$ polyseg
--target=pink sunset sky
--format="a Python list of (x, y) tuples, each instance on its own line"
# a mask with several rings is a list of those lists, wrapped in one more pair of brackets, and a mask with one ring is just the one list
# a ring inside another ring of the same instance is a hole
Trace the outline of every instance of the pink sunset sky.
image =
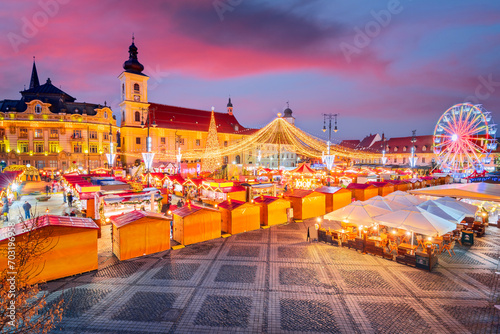
[(117, 76), (121, 73), (133, 32), (145, 74), (149, 75), (149, 101), (209, 110), (211, 106), (223, 112), (230, 94), (236, 116), (243, 126), (262, 127), (284, 109), (288, 100), (297, 126), (314, 135), (324, 138), (322, 113), (338, 113), (339, 131), (333, 136), (337, 139), (359, 139), (371, 133), (384, 133), (389, 137), (410, 135), (415, 128), (418, 135), (432, 134), (435, 124), (443, 112), (454, 104), (469, 101), (483, 104), (498, 121), (500, 104), (500, 2), (480, 0), (411, 1), (325, 0), (184, 0), (180, 1), (54, 0), (28, 1), (4, 0), (0, 5), (0, 48), (0, 99), (20, 99), (19, 91), (29, 84), (33, 55), (36, 61), (41, 84), (50, 76), (53, 84), (83, 102), (109, 104), (117, 116), (120, 88)]

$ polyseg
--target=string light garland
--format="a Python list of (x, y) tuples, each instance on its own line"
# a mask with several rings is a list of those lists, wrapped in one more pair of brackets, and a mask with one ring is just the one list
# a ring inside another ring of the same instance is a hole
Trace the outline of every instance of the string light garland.
[[(219, 146), (214, 116), (213, 111), (212, 113), (205, 152), (200, 156), (199, 150), (183, 150), (183, 159), (190, 160), (196, 160), (201, 158), (203, 162), (203, 170), (212, 171), (217, 169), (220, 162), (221, 157), (240, 154), (245, 151), (256, 150), (260, 150), (263, 145), (281, 145), (282, 149), (291, 152), (304, 156), (321, 159), (324, 152), (327, 152), (327, 143), (323, 140), (309, 134), (291, 124), (281, 117), (278, 117), (268, 124), (254, 133), (245, 137), (241, 140), (224, 147)], [(330, 147), (330, 153), (340, 158), (363, 159), (377, 159), (381, 157), (381, 153), (370, 151), (361, 151), (348, 148), (333, 143)], [(175, 160), (175, 152), (166, 152), (168, 153), (157, 154), (158, 160)], [(130, 153), (126, 153), (125, 156), (139, 157), (139, 154)], [(272, 150), (270, 150), (268, 156), (276, 153)]]

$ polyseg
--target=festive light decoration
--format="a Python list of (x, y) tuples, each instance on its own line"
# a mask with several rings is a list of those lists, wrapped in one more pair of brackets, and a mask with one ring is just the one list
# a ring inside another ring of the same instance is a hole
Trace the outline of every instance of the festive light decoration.
[(219, 166), (222, 155), (219, 152), (220, 149), (218, 139), (214, 113), (214, 107), (212, 107), (211, 119), (210, 122), (207, 139), (205, 155), (204, 159), (202, 161), (202, 171), (213, 173)]
[(155, 154), (154, 152), (150, 152), (148, 153), (142, 153), (142, 154), (144, 161), (145, 169), (149, 171), (152, 167), (152, 165), (154, 158)]
[(475, 105), (468, 103), (461, 103), (453, 106), (446, 111), (441, 117), (435, 127), (433, 142), (433, 148), (434, 152), (438, 157), (438, 162), (442, 171), (465, 176), (470, 174), (475, 170), (480, 173), (484, 168), (483, 161), (487, 161), (491, 150), (496, 149), (496, 141), (495, 136), (497, 129), (496, 124), (492, 124), (491, 112), (486, 111), (481, 104)]

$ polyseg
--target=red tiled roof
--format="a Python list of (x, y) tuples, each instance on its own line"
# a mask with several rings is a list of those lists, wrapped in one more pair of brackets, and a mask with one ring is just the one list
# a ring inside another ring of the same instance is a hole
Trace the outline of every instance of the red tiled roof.
[(374, 186), (370, 184), (363, 184), (355, 183), (351, 183), (345, 188), (350, 189), (366, 189), (372, 187), (374, 188)]
[[(14, 226), (14, 230), (15, 236), (18, 236), (28, 232), (29, 231), (49, 226), (58, 226), (80, 228), (98, 229), (99, 228), (93, 220), (89, 218), (84, 218), (64, 216), (48, 215), (44, 215), (26, 221), (23, 223), (19, 223)], [(12, 227), (7, 226), (0, 229), (0, 241), (6, 240), (8, 238), (11, 231)]]
[[(387, 149), (387, 153), (408, 153), (411, 152), (411, 148), (413, 145), (412, 141), (412, 136), (407, 137), (400, 137), (392, 138), (386, 141)], [(416, 142), (414, 143), (416, 148), (415, 153), (432, 153), (433, 139), (433, 135), (425, 135), (423, 136), (416, 136)], [(402, 150), (405, 146), (407, 147), (406, 152)], [(395, 152), (393, 148), (398, 147), (398, 150)], [(424, 152), (422, 149), (425, 145), (426, 149)]]
[(358, 148), (368, 148), (372, 146), (373, 144), (374, 139), (376, 138), (377, 134), (370, 134), (370, 135), (365, 137), (358, 145)]
[(293, 189), (295, 190), (290, 190), (284, 193), (285, 198), (286, 197), (290, 197), (303, 198), (314, 192), (311, 190)]
[(181, 217), (183, 218), (197, 212), (201, 210), (219, 212), (218, 210), (210, 209), (205, 207), (201, 207), (194, 205), (190, 204), (192, 205), (186, 205), (180, 208), (178, 208), (173, 211), (172, 210), (172, 215), (176, 215)]
[(110, 220), (115, 226), (119, 228), (145, 217), (166, 220), (168, 219), (161, 213), (156, 213), (148, 211), (135, 210), (121, 215), (110, 216)]
[(182, 185), (185, 181), (185, 180), (180, 174), (176, 174), (174, 175), (166, 175), (165, 177), (172, 182), (177, 182)]
[[(198, 131), (208, 131), (211, 115), (211, 111), (202, 110), (166, 105), (154, 103), (150, 103), (150, 109), (151, 117), (155, 120), (158, 127), (163, 128)], [(214, 114), (218, 133), (245, 134), (251, 134), (257, 130), (255, 129), (249, 129), (242, 126), (237, 120), (234, 115), (231, 115), (226, 112), (222, 113), (216, 111)]]
[(345, 188), (337, 187), (333, 187), (323, 186), (314, 190), (314, 191), (325, 194), (333, 194), (341, 190)]

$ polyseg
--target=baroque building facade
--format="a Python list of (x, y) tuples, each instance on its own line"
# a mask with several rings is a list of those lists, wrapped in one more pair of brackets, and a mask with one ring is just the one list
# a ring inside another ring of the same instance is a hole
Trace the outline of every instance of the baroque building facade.
[(113, 116), (112, 111), (108, 106), (83, 102), (77, 102), (75, 98), (53, 85), (49, 77), (45, 84), (40, 85), (36, 66), (34, 61), (29, 88), (21, 91), (21, 98), (17, 100), (11, 100), (7, 99), (0, 101), (0, 160), (3, 166), (15, 164), (33, 166), (39, 169), (55, 170), (66, 170), (72, 167), (79, 167), (83, 169), (91, 169), (108, 166), (105, 154), (110, 152), (111, 142), (116, 148), (116, 139), (119, 129)]

